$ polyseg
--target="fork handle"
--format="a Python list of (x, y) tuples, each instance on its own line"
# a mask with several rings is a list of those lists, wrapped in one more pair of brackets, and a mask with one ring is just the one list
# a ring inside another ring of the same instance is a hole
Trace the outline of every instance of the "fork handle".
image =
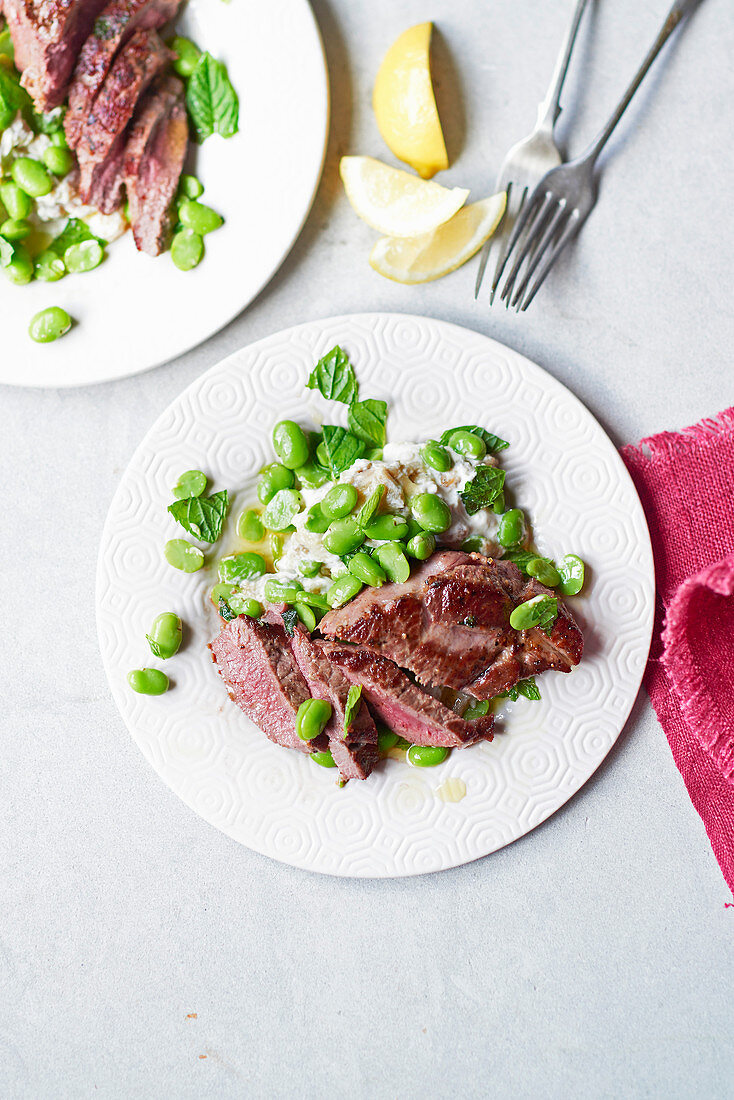
[(574, 14), (558, 57), (553, 75), (545, 98), (539, 106), (537, 129), (546, 131), (552, 135), (554, 127), (561, 110), (560, 105), (560, 97), (567, 74), (581, 19), (588, 0), (578, 0)]
[(579, 159), (590, 164), (594, 163), (607, 143), (657, 56), (680, 22), (700, 4), (703, 0), (675, 0), (669, 13), (654, 43), (614, 113), (606, 125)]

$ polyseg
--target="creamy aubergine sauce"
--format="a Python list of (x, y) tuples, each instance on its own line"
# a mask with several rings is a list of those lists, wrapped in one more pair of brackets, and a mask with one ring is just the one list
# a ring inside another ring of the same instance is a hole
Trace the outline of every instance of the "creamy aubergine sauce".
[[(451, 513), (451, 527), (436, 538), (439, 546), (459, 548), (468, 537), (477, 536), (483, 538), (482, 551), (490, 556), (501, 556), (502, 550), (496, 540), (499, 517), (485, 509), (470, 517), (459, 495), (475, 476), (478, 467), (499, 465), (491, 454), (478, 461), (447, 448), (453, 460), (451, 469), (443, 473), (426, 465), (421, 456), (421, 442), (402, 442), (385, 444), (382, 460), (359, 459), (334, 482), (329, 482), (316, 489), (300, 489), (303, 505), (293, 521), (294, 531), (285, 535), (285, 547), (273, 571), (251, 580), (241, 582), (236, 588), (245, 596), (264, 601), (266, 583), (274, 579), (286, 583), (296, 579), (306, 591), (325, 593), (333, 579), (348, 572), (342, 559), (326, 550), (323, 534), (308, 531), (305, 526), (309, 510), (315, 504), (320, 503), (335, 484), (352, 485), (358, 492), (358, 508), (381, 484), (385, 490), (380, 511), (408, 518), (410, 498), (419, 493), (433, 493), (444, 501)], [(228, 548), (228, 555), (250, 549), (263, 553), (262, 545), (239, 541)], [(303, 561), (323, 563), (320, 572), (314, 577), (304, 576), (300, 569)], [(365, 546), (369, 548), (379, 545), (378, 540), (366, 539)]]

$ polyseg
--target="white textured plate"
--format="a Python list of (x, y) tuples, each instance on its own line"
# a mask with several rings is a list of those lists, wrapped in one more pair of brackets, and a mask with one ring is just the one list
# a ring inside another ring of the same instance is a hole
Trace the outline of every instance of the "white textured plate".
[[(133, 737), (158, 774), (196, 812), (230, 836), (256, 850), (293, 865), (331, 874), (386, 877), (442, 870), (488, 854), (529, 831), (565, 803), (601, 763), (621, 731), (639, 688), (651, 637), (654, 602), (653, 562), (644, 514), (631, 481), (612, 443), (585, 407), (557, 381), (519, 355), (482, 335), (432, 319), (400, 315), (366, 314), (313, 322), (280, 333), (235, 353), (192, 384), (156, 422), (134, 456), (111, 505), (100, 548), (97, 590), (98, 625), (103, 659), (116, 702)], [(421, 770), (389, 759), (365, 782), (337, 789), (334, 772), (321, 769), (304, 756), (271, 744), (230, 701), (204, 646), (217, 630), (216, 616), (208, 609), (209, 571), (186, 576), (167, 566), (161, 552), (166, 539), (182, 534), (166, 511), (177, 476), (187, 468), (203, 468), (216, 488), (239, 490), (233, 513), (253, 498), (257, 471), (269, 457), (272, 423), (286, 416), (305, 420), (315, 400), (303, 386), (312, 364), (337, 342), (349, 351), (364, 395), (389, 399), (388, 438), (400, 441), (435, 436), (448, 425), (479, 421), (512, 443), (501, 456), (515, 500), (531, 515), (540, 550), (557, 557), (573, 550), (589, 564), (589, 594), (572, 602), (585, 632), (586, 652), (573, 674), (548, 673), (539, 678), (542, 702), (519, 701), (506, 707), (504, 729), (492, 743), (454, 752), (439, 768)], [(156, 613), (178, 611), (187, 626), (184, 650), (164, 666), (175, 684), (162, 698), (137, 697), (126, 685), (127, 670), (154, 663), (144, 637)], [(464, 780), (467, 795), (457, 803), (441, 802), (435, 791), (448, 777)]]
[[(4, 343), (0, 364), (0, 383), (28, 386), (69, 386), (106, 381), (135, 374), (178, 356), (209, 337), (245, 308), (271, 277), (290, 250), (307, 216), (320, 176), (328, 127), (328, 82), (320, 37), (308, 0), (189, 0), (175, 27), (226, 63), (240, 100), (240, 131), (232, 139), (210, 138), (196, 152), (195, 169), (205, 186), (204, 200), (226, 217), (225, 227), (207, 237), (205, 259), (194, 272), (178, 272), (167, 255), (153, 259), (135, 251), (131, 233), (109, 247), (107, 260), (93, 273), (66, 278), (55, 284), (37, 283), (15, 288), (0, 276), (0, 306)], [(28, 323), (35, 312), (50, 305), (61, 305), (78, 323), (67, 336), (51, 345), (35, 345), (28, 336)]]

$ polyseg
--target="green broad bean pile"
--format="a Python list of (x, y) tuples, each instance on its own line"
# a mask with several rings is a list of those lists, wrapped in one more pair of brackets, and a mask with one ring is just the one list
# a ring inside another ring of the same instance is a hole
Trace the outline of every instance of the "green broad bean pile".
[[(0, 134), (20, 119), (25, 125), (25, 146), (19, 142), (0, 167), (0, 271), (11, 284), (21, 287), (35, 281), (54, 283), (68, 275), (88, 274), (105, 261), (107, 242), (95, 236), (82, 219), (69, 218), (63, 230), (53, 240), (38, 200), (54, 197), (55, 190), (77, 167), (77, 159), (68, 145), (64, 130), (65, 105), (43, 115), (35, 111), (30, 97), (21, 84), (9, 30), (0, 16)], [(189, 271), (199, 265), (205, 254), (205, 238), (224, 224), (222, 216), (201, 200), (205, 187), (195, 175), (183, 174), (174, 201), (175, 225), (170, 244), (171, 261), (180, 271)], [(205, 83), (213, 71), (217, 79), (217, 93), (212, 92), (213, 129), (227, 138), (238, 130), (237, 98), (222, 63), (203, 53), (191, 40), (178, 36), (171, 41), (174, 69), (186, 82)], [(52, 305), (33, 316), (27, 329), (32, 340), (41, 344), (53, 343), (70, 331), (73, 322), (65, 310)], [(187, 91), (187, 108), (201, 141), (207, 135), (200, 132), (198, 113), (208, 107), (194, 104)], [(217, 120), (217, 114), (227, 115), (226, 129)], [(29, 145), (34, 148), (33, 156), (27, 151)]]
[[(509, 624), (516, 631), (541, 630), (551, 636), (558, 613), (559, 597), (580, 594), (585, 583), (585, 563), (572, 552), (556, 562), (533, 549), (530, 525), (523, 511), (509, 501), (503, 471), (485, 457), (509, 445), (477, 425), (450, 429), (416, 449), (427, 471), (433, 471), (434, 493), (421, 489), (389, 506), (384, 483), (370, 491), (360, 476), (357, 486), (348, 480), (348, 469), (359, 459), (380, 462), (385, 438), (374, 430), (370, 447), (355, 433), (326, 424), (321, 431), (307, 431), (293, 419), (276, 422), (272, 434), (274, 459), (261, 469), (256, 486), (257, 504), (248, 504), (236, 518), (235, 531), (244, 546), (217, 559), (218, 578), (209, 595), (225, 622), (240, 616), (261, 619), (267, 604), (282, 605), (285, 630), (291, 635), (299, 623), (310, 634), (329, 610), (343, 607), (365, 589), (407, 582), (414, 564), (428, 561), (456, 520), (441, 492), (443, 476), (460, 463), (459, 496), (469, 517), (481, 512), (497, 517), (487, 524), (487, 534), (471, 534), (460, 547), (468, 553), (495, 554), (515, 564), (520, 572), (543, 588), (511, 609)], [(172, 491), (174, 502), (168, 509), (189, 534), (212, 545), (219, 538), (228, 506), (226, 491), (206, 497), (207, 476), (194, 468), (181, 474)], [(356, 384), (345, 372), (352, 368), (338, 347), (317, 366), (309, 386), (332, 398), (335, 388), (351, 389), (350, 422), (358, 425)], [(385, 726), (377, 727), (380, 755), (403, 754), (411, 767), (436, 767), (447, 759), (450, 749), (412, 744)], [(532, 677), (492, 700), (476, 700), (453, 693), (446, 701), (467, 721), (480, 721), (502, 698), (537, 700), (541, 696)], [(156, 618), (147, 637), (152, 653), (164, 660), (174, 656), (181, 643), (181, 623), (173, 612), (163, 612)], [(313, 698), (301, 704), (296, 717), (297, 736), (306, 742), (315, 741), (334, 717), (329, 701)], [(163, 553), (171, 566), (183, 573), (195, 573), (205, 565), (204, 551), (185, 538), (169, 539)], [(163, 694), (169, 679), (161, 670), (142, 668), (129, 673), (130, 688), (144, 694)], [(295, 545), (286, 572), (278, 569), (291, 537), (298, 531), (313, 537)], [(336, 767), (330, 751), (311, 751), (310, 757), (317, 766)], [(316, 379), (318, 369), (329, 359), (344, 371)], [(187, 176), (183, 185), (192, 197), (197, 191), (196, 182)], [(467, 463), (476, 472), (466, 480)], [(464, 627), (475, 626), (469, 615)]]

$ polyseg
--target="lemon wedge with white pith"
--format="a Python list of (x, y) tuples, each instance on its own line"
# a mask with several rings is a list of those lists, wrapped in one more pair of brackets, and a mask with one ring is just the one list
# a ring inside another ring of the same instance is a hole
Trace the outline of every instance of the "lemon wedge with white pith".
[(394, 155), (412, 166), (424, 179), (430, 179), (437, 171), (448, 168), (448, 158), (434, 94), (430, 68), (430, 45), (433, 23), (427, 22), (410, 28), (401, 35), (387, 52), (378, 73), (373, 94), (373, 106), (381, 135)]
[(494, 233), (501, 221), (506, 207), (506, 193), (502, 192), (487, 199), (465, 206), (449, 220), (430, 233), (408, 239), (402, 238), (383, 238), (376, 243), (370, 255), (370, 265), (381, 275), (403, 284), (419, 284), (437, 279), (453, 271), (472, 257)]
[(401, 169), (393, 168), (373, 158), (364, 156), (344, 156), (340, 163), (340, 172), (348, 198), (354, 210), (362, 219), (379, 232), (390, 237), (412, 237), (431, 232), (454, 216), (463, 205), (469, 193), (468, 189), (458, 188), (448, 189), (430, 181), (422, 180)]

